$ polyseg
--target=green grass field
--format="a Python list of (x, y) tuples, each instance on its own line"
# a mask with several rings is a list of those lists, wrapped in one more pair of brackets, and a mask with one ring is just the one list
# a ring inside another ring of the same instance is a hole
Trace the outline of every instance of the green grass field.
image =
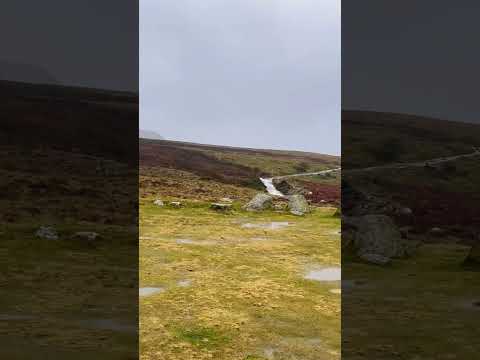
[[(129, 234), (123, 227), (88, 224), (55, 224), (60, 236), (58, 240), (39, 239), (34, 235), (40, 223), (34, 222), (28, 223), (4, 225), (0, 228), (0, 239), (2, 243), (0, 258), (2, 293), (0, 319), (0, 335), (4, 341), (16, 345), (0, 348), (0, 357), (6, 359), (45, 359), (56, 358), (85, 359), (86, 353), (92, 359), (115, 359), (133, 357), (132, 349), (136, 349), (136, 323), (131, 320), (137, 318), (135, 303), (137, 298), (137, 271), (132, 265), (137, 255), (136, 234)], [(93, 248), (68, 237), (75, 232), (86, 228), (102, 234), (102, 240)]]
[(430, 244), (421, 246), (413, 258), (394, 261), (391, 267), (379, 267), (347, 261), (341, 262), (344, 276), (342, 287), (345, 291), (342, 303), (342, 316), (346, 319), (346, 326), (342, 330), (342, 350), (348, 360), (373, 359), (474, 359), (478, 357), (478, 345), (475, 341), (480, 335), (478, 320), (480, 313), (480, 279), (478, 272), (469, 271), (461, 265), (468, 251), (468, 247), (456, 244)]
[[(340, 266), (340, 219), (332, 216), (335, 208), (317, 208), (305, 218), (271, 211), (251, 214), (240, 209), (240, 203), (235, 203), (233, 212), (225, 214), (210, 210), (207, 203), (188, 203), (181, 209), (154, 206), (151, 198), (140, 201), (140, 288), (157, 287), (160, 292), (140, 298), (140, 346), (142, 359), (223, 359), (227, 360), (268, 359), (340, 359), (340, 281), (322, 282), (305, 279), (305, 274), (312, 268), (326, 266)], [(263, 224), (289, 222), (288, 226), (272, 229)]]

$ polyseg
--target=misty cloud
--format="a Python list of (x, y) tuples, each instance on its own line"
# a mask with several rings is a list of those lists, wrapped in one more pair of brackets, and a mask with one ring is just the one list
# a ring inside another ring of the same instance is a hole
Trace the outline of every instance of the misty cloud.
[(201, 1), (189, 0), (165, 1), (141, 0), (140, 5), (140, 70), (141, 128), (153, 130), (170, 139), (230, 145), (270, 148), (296, 149), (338, 154), (340, 149), (340, 3), (334, 0), (237, 0), (233, 1), (209, 0)]

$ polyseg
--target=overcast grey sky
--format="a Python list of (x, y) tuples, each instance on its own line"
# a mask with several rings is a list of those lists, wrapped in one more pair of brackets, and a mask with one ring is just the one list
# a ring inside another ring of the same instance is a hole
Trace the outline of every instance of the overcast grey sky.
[(140, 128), (156, 131), (168, 139), (237, 146), (302, 150), (333, 154), (340, 154), (340, 70), (341, 66), (340, 1), (334, 0), (141, 0), (140, 8)]
[(395, 1), (375, 0), (351, 1), (343, 2), (342, 22), (343, 26), (342, 34), (343, 60), (342, 80), (343, 84), (343, 108), (348, 109), (356, 109), (406, 113), (457, 121), (480, 122), (478, 92), (480, 77), (478, 66), (480, 59), (480, 48), (477, 44), (480, 31), (480, 1), (457, 1), (454, 6), (452, 0)]
[(51, 78), (64, 85), (83, 86), (117, 90), (138, 91), (138, 40), (139, 36), (138, 13), (138, 2), (133, 0), (84, 0), (80, 1), (48, 0), (37, 1), (23, 0), (2, 0), (0, 15), (0, 42), (2, 49), (0, 56), (0, 79), (39, 82), (52, 82)]

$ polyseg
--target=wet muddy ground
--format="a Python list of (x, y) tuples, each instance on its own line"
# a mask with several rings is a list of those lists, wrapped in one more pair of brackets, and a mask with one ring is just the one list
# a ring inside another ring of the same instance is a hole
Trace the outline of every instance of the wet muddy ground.
[[(230, 214), (220, 214), (203, 207), (176, 209), (156, 208), (145, 203), (141, 208), (140, 221), (140, 288), (156, 287), (164, 289), (140, 298), (140, 335), (142, 359), (215, 359), (236, 360), (271, 359), (275, 360), (292, 359), (338, 359), (340, 354), (340, 304), (339, 287), (340, 239), (338, 235), (340, 220), (332, 216), (335, 208), (319, 208), (304, 217), (272, 212), (252, 214), (237, 210)], [(309, 272), (327, 268), (327, 281), (320, 277), (309, 278)]]

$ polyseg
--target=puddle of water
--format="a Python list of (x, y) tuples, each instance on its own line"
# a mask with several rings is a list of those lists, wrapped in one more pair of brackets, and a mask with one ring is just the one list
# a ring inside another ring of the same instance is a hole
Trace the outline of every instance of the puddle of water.
[(157, 293), (160, 293), (165, 291), (165, 289), (160, 287), (141, 287), (143, 288), (139, 288), (139, 295), (140, 297), (144, 297), (153, 295)]
[(250, 239), (253, 241), (267, 241), (268, 239), (264, 237), (254, 237)]
[(180, 287), (187, 287), (191, 286), (192, 282), (191, 280), (181, 280), (177, 282), (177, 285)]
[(275, 357), (275, 349), (271, 348), (265, 348), (264, 350), (264, 354), (265, 358), (269, 360), (273, 360)]
[(120, 332), (137, 332), (137, 326), (131, 325), (122, 324), (112, 319), (90, 319), (81, 321), (81, 324), (88, 327), (96, 329), (104, 330), (108, 330)]
[(212, 241), (207, 241), (209, 240), (203, 241), (197, 241), (189, 239), (177, 239), (176, 242), (177, 244), (184, 245), (202, 245), (207, 246), (216, 245), (217, 243), (218, 242)]
[(240, 226), (243, 228), (257, 228), (275, 230), (281, 229), (290, 225), (290, 223), (288, 222), (271, 222), (269, 223), (256, 223), (258, 224), (250, 223), (245, 223)]
[(326, 268), (318, 269), (314, 270), (310, 270), (305, 276), (305, 279), (317, 281), (328, 282), (337, 281), (341, 281), (341, 268), (339, 267), (330, 267)]
[(466, 301), (461, 301), (463, 302), (459, 303), (460, 307), (461, 307), (467, 310), (480, 311), (480, 300), (468, 300)]
[(27, 315), (23, 315), (5, 314), (0, 314), (0, 321), (19, 321), (32, 320), (36, 318), (33, 316)]

